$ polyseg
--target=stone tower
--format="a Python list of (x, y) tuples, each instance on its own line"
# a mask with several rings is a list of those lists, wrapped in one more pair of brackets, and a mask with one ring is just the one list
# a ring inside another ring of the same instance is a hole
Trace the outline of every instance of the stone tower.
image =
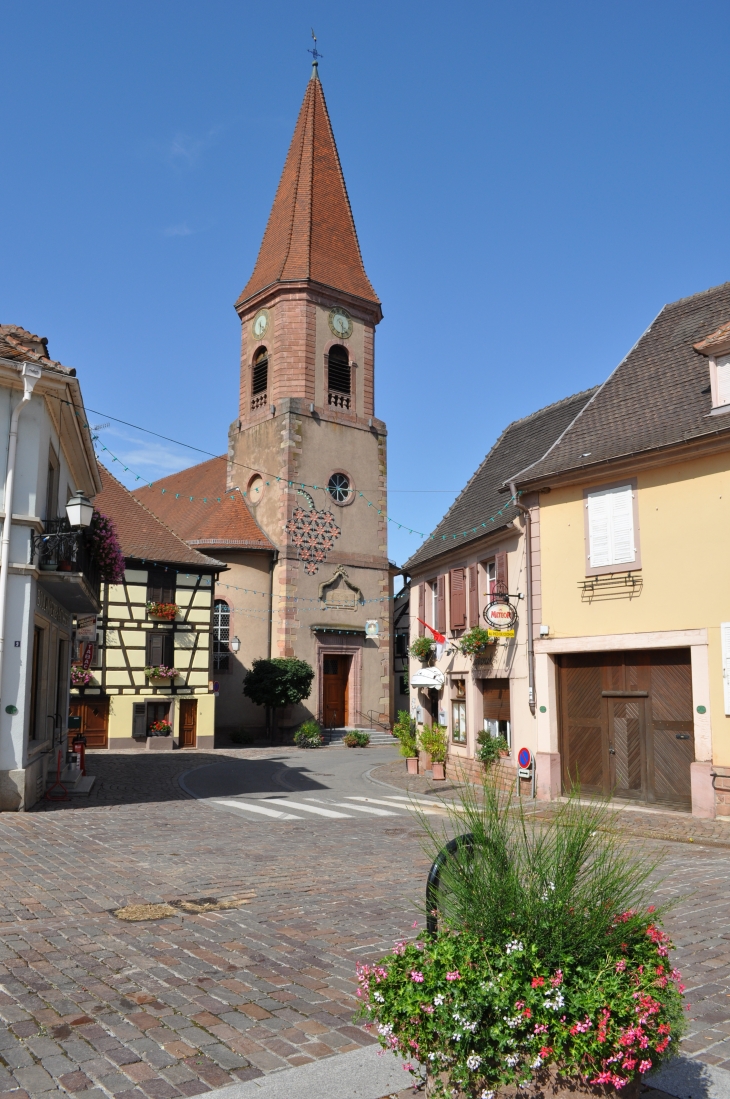
[(374, 333), (383, 311), (364, 268), (342, 170), (315, 61), (253, 273), (235, 305), (242, 327), (239, 416), (229, 434), (229, 484), (244, 491), (256, 518), (278, 550), (272, 577), (271, 656), (296, 656), (310, 662), (316, 670), (315, 686), (306, 707), (328, 725), (365, 724), (369, 711), (389, 719), (390, 576), (387, 555), (386, 484), (386, 428), (374, 415)]

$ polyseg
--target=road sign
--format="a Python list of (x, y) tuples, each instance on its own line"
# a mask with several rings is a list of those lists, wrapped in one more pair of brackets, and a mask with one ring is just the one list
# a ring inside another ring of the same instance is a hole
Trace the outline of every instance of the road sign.
[(525, 746), (518, 751), (518, 763), (521, 769), (530, 769), (532, 762), (532, 757), (530, 751)]

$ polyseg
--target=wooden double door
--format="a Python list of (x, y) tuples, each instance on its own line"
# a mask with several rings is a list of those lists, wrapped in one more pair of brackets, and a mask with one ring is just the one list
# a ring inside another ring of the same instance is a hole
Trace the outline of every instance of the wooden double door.
[(346, 726), (348, 718), (348, 686), (351, 656), (324, 654), (322, 658), (323, 714), (322, 720), (325, 728), (336, 728)]
[(566, 793), (576, 783), (586, 793), (614, 796), (691, 810), (690, 766), (694, 756), (690, 651), (686, 649), (613, 653), (573, 654), (560, 656), (560, 730), (563, 789)]
[(73, 735), (78, 732), (86, 736), (86, 748), (108, 748), (109, 699), (96, 698), (72, 699), (69, 706), (69, 715), (80, 718), (80, 728), (69, 730), (69, 747), (73, 739)]

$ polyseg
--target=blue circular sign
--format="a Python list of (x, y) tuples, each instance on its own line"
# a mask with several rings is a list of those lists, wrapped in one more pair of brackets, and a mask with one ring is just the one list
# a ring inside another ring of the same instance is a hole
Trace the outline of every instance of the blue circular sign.
[(529, 749), (524, 747), (519, 750), (518, 757), (518, 761), (520, 768), (526, 769), (530, 766), (532, 758)]

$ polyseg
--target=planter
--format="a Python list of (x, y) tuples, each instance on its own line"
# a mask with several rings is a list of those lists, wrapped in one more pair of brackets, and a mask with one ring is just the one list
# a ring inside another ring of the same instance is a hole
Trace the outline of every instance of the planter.
[(148, 612), (148, 618), (153, 621), (166, 622), (171, 622), (175, 621), (176, 615), (159, 615)]
[(438, 781), (445, 780), (446, 776), (445, 771), (445, 763), (434, 761), (432, 764), (433, 780)]
[(41, 561), (39, 565), (40, 571), (46, 571), (50, 572), (53, 571), (57, 571), (58, 567), (57, 562), (53, 561), (49, 561), (47, 562)]
[(170, 687), (173, 677), (148, 676), (148, 683), (152, 686)]
[(408, 774), (417, 775), (419, 772), (419, 762), (418, 757), (408, 757), (406, 760)]
[[(544, 1099), (639, 1099), (642, 1086), (641, 1077), (632, 1080), (618, 1091), (611, 1086), (605, 1085), (592, 1086), (575, 1079), (560, 1078), (552, 1065), (531, 1087), (522, 1089), (507, 1087), (495, 1091), (495, 1099)], [(439, 1083), (443, 1086), (448, 1083), (448, 1073), (434, 1075), (428, 1072), (425, 1093), (427, 1097), (433, 1096)], [(452, 1092), (454, 1099), (467, 1099), (465, 1092)]]
[(66, 560), (59, 562), (58, 567), (58, 571), (67, 572), (73, 571), (73, 566), (71, 561)]

